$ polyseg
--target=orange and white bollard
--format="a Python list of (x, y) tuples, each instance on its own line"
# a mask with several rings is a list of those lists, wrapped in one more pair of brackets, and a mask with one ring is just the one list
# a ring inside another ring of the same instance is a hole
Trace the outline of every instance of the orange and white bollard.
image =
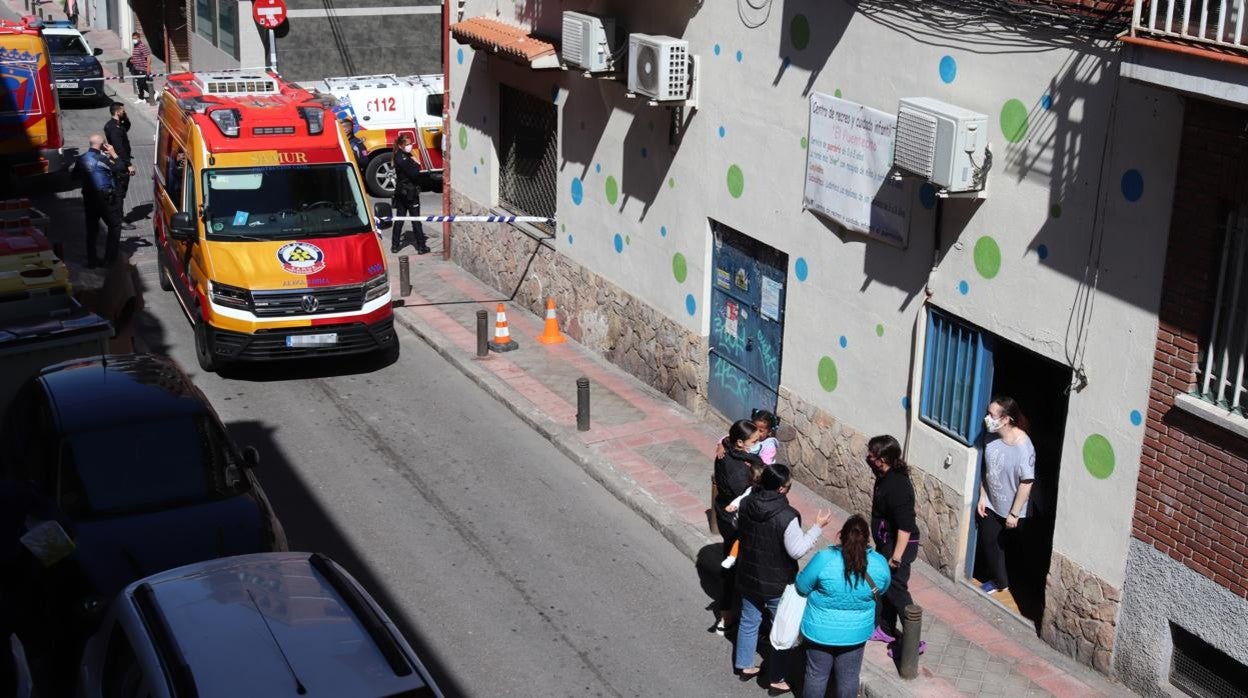
[(497, 352), (506, 352), (518, 349), (518, 343), (511, 338), (505, 311), (505, 307), (503, 303), (499, 303), (497, 307), (495, 334), (494, 338), (488, 345), (490, 350)]
[(559, 329), (555, 303), (553, 297), (548, 298), (545, 316), (545, 321), (543, 333), (537, 338), (540, 343), (547, 344), (554, 344), (566, 342), (566, 337), (561, 333)]

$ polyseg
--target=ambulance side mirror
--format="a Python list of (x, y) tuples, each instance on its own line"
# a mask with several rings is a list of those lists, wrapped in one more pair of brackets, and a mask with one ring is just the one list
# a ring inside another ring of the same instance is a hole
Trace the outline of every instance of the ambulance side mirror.
[(171, 220), (169, 230), (169, 234), (172, 239), (182, 242), (188, 242), (193, 241), (196, 237), (195, 224), (189, 213), (181, 212), (174, 214)]
[(382, 230), (389, 229), (393, 224), (392, 220), (388, 220), (393, 214), (393, 210), (390, 204), (383, 202), (374, 202), (374, 216), (377, 221), (377, 229)]

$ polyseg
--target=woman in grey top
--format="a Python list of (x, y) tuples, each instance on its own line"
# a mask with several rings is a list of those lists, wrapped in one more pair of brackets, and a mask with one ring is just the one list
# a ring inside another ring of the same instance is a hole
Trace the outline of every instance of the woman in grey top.
[(990, 576), (980, 587), (989, 594), (1004, 590), (1009, 586), (1006, 564), (1007, 550), (1015, 540), (1020, 521), (1028, 516), (1028, 500), (1035, 475), (1035, 449), (1026, 431), (1028, 424), (1018, 404), (1011, 397), (997, 396), (990, 404), (984, 421), (988, 434), (984, 450), (983, 476), (977, 507), (979, 530), (977, 546), (988, 566)]

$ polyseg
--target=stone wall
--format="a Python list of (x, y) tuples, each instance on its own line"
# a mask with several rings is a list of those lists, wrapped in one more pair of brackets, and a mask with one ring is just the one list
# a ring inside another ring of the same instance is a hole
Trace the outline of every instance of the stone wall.
[(1121, 599), (1119, 590), (1093, 575), (1055, 551), (1052, 554), (1046, 587), (1046, 602), (1041, 628), (1041, 637), (1055, 648), (1104, 673), (1109, 673), (1112, 667), (1117, 618)]
[[(848, 512), (870, 516), (874, 476), (865, 460), (869, 435), (804, 400), (782, 386), (779, 392), (778, 415), (782, 422), (793, 429), (792, 439), (785, 442), (785, 452), (798, 480)], [(949, 578), (954, 578), (957, 556), (958, 524), (962, 503), (961, 497), (937, 479), (915, 467), (910, 472), (916, 495), (916, 510), (921, 534), (920, 557)]]
[[(704, 413), (706, 406), (708, 344), (706, 338), (691, 333), (639, 299), (519, 229), (510, 225), (461, 223), (453, 229), (452, 260), (504, 294), (516, 293), (512, 302), (544, 316), (547, 296), (555, 299), (564, 333), (696, 413)], [(488, 215), (491, 211), (462, 196), (453, 194), (453, 210), (462, 215)]]

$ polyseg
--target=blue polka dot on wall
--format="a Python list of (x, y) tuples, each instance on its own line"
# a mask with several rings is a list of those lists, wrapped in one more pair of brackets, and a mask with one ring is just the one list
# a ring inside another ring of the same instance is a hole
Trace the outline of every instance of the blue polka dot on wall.
[(957, 62), (952, 56), (946, 55), (941, 58), (939, 65), (939, 74), (942, 81), (947, 84), (952, 83), (956, 77), (957, 71)]
[(661, 226), (660, 231), (660, 233), (661, 237), (666, 237), (668, 233), (666, 226)]
[(1143, 418), (1142, 413), (1138, 410), (1133, 410), (1130, 412), (1129, 419), (1133, 425), (1138, 426), (1142, 424)]
[(685, 300), (685, 304), (687, 313), (691, 316), (695, 315), (697, 307), (696, 300), (692, 294), (688, 294)]
[(809, 270), (808, 268), (808, 264), (804, 257), (799, 257), (795, 263), (794, 272), (797, 279), (804, 282), (807, 278)]
[(740, 49), (736, 53), (736, 61), (740, 64), (743, 60), (743, 53)]
[(724, 138), (726, 134), (726, 130), (724, 126), (722, 124), (718, 129), (718, 134), (720, 138)]
[(645, 146), (640, 149), (640, 154), (643, 159), (648, 157), (648, 150)]
[(616, 253), (622, 253), (624, 247), (624, 243), (623, 236), (618, 233), (614, 235), (613, 242)]
[(473, 173), (474, 175), (478, 173), (478, 166), (474, 165), (473, 168)]
[(721, 48), (720, 44), (716, 43), (713, 47), (713, 51), (714, 55), (718, 56), (721, 52)]
[(573, 236), (572, 234), (568, 234), (567, 239), (568, 244), (571, 245), (573, 244)]
[(839, 337), (839, 344), (841, 348), (846, 348), (847, 346), (847, 338), (843, 335)]
[(464, 52), (463, 48), (459, 48), (457, 52), (457, 62), (462, 65), (464, 61)]
[(1040, 244), (1036, 249), (1037, 255), (1040, 260), (1046, 259), (1049, 253), (1049, 251), (1046, 244)]
[(1122, 194), (1127, 201), (1134, 202), (1139, 200), (1142, 196), (1144, 189), (1144, 180), (1142, 174), (1136, 169), (1130, 169), (1122, 174), (1121, 184)]
[(584, 190), (583, 189), (583, 184), (580, 178), (574, 177), (571, 183), (571, 197), (574, 204), (579, 206), (582, 203)]
[(924, 182), (920, 187), (919, 192), (919, 196), (921, 204), (925, 209), (931, 209), (935, 207), (937, 196), (934, 186), (929, 182)]
[(958, 288), (959, 292), (963, 295), (967, 295), (969, 292), (969, 285), (967, 281), (964, 280), (959, 283)]
[(901, 404), (904, 410), (910, 410), (910, 400), (908, 396), (903, 396), (901, 399)]
[(1051, 110), (1052, 106), (1052, 98), (1050, 94), (1046, 94), (1041, 97), (1040, 104), (1043, 110)]
[(601, 164), (599, 163), (595, 165), (595, 172), (600, 174), (601, 170)]

